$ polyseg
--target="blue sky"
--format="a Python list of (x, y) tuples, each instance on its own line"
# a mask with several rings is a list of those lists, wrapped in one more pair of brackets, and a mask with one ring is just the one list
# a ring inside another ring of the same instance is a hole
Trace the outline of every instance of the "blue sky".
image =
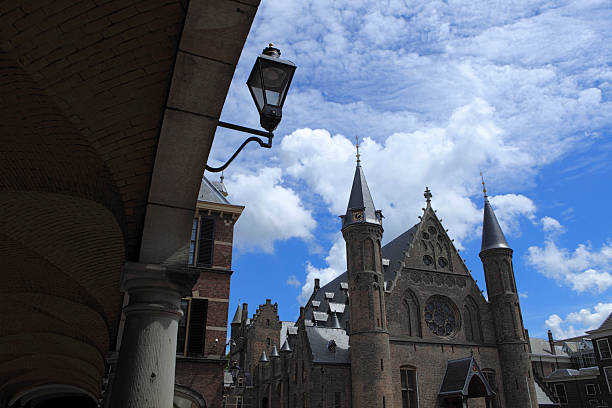
[[(557, 337), (573, 336), (598, 325), (612, 310), (612, 220), (610, 213), (612, 159), (612, 7), (609, 1), (425, 1), (415, 0), (363, 1), (359, 0), (263, 1), (253, 24), (223, 110), (222, 120), (258, 128), (258, 116), (245, 83), (255, 58), (270, 41), (298, 66), (272, 150), (249, 146), (224, 174), (230, 201), (247, 206), (236, 226), (230, 313), (240, 300), (249, 303), (251, 314), (267, 297), (278, 303), (282, 320), (293, 320), (312, 289), (315, 276), (327, 282), (346, 269), (338, 215), (345, 212), (355, 164), (354, 137), (361, 139), (362, 163), (376, 206), (383, 211), (386, 243), (416, 223), (424, 205), (423, 190), (429, 185), (434, 195), (432, 203), (482, 289), (486, 289), (479, 256), (482, 200), (479, 172), (483, 170), (492, 203), (514, 253), (514, 263), (525, 325), (533, 336), (543, 337), (549, 327)], [(219, 128), (208, 164), (221, 165), (246, 136)]]

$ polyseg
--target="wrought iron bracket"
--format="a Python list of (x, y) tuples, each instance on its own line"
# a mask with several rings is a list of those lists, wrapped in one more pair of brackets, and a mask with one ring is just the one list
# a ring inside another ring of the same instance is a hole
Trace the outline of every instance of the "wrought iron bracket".
[(268, 148), (272, 148), (272, 140), (275, 135), (271, 132), (267, 132), (242, 126), (225, 122), (219, 121), (218, 126), (242, 132), (248, 133), (267, 138), (267, 143), (258, 137), (253, 136), (246, 139), (236, 151), (225, 164), (219, 167), (211, 167), (207, 164), (205, 168), (210, 172), (220, 172), (226, 169), (241, 151), (248, 143), (253, 141), (258, 143), (261, 147)]

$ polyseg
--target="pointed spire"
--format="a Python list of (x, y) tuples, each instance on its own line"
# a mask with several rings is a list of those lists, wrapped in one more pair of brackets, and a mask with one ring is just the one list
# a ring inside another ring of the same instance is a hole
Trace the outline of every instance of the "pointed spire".
[(484, 185), (484, 179), (482, 179), (484, 198), (484, 205), (483, 224), (482, 237), (481, 252), (489, 249), (498, 248), (510, 248), (507, 242), (493, 210), (490, 204)]
[(271, 350), (270, 357), (274, 358), (279, 357), (280, 357), (280, 355), (276, 346), (277, 345), (273, 345), (272, 352)]
[(237, 324), (241, 324), (242, 314), (242, 308), (240, 304), (239, 302), (235, 314), (231, 323), (231, 325)]
[(264, 363), (269, 362), (269, 360), (265, 352), (266, 351), (262, 351), (259, 361), (260, 363)]
[(343, 221), (343, 228), (354, 223), (362, 223), (366, 222), (371, 223), (382, 224), (382, 213), (375, 208), (363, 170), (360, 164), (359, 155), (358, 158), (346, 214), (342, 217)]
[(286, 352), (292, 352), (292, 350), (287, 340), (286, 339), (282, 346), (280, 351), (281, 353)]
[(340, 324), (339, 319), (338, 321), (337, 313), (334, 312), (332, 316), (331, 324), (331, 328), (337, 329), (341, 329), (342, 327)]

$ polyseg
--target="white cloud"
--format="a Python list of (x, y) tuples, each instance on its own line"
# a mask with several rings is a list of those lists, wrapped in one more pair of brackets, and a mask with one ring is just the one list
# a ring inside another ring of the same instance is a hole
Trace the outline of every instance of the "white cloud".
[(580, 309), (580, 311), (569, 313), (564, 320), (556, 314), (551, 315), (545, 322), (546, 327), (552, 331), (555, 338), (560, 339), (569, 338), (583, 335), (585, 331), (594, 329), (600, 326), (603, 321), (612, 313), (612, 303), (599, 303), (593, 307), (593, 312), (589, 309)]
[(565, 228), (559, 221), (554, 218), (549, 216), (541, 217), (540, 223), (541, 221), (543, 231), (553, 236), (564, 232)]
[(298, 287), (302, 284), (301, 283), (297, 278), (295, 275), (290, 275), (287, 279), (286, 283), (291, 286)]
[[(605, 1), (568, 1), (558, 5), (545, 0), (522, 0), (511, 2), (421, 1), (308, 0), (264, 2), (257, 13), (223, 111), (224, 120), (258, 128), (258, 116), (244, 83), (255, 57), (270, 40), (277, 40), (284, 56), (298, 66), (271, 151), (248, 147), (231, 167), (235, 175), (248, 174), (264, 165), (281, 169), (277, 186), (288, 191), (311, 218), (309, 209), (330, 211), (334, 216), (344, 212), (354, 166), (352, 143), (355, 134), (363, 138), (363, 164), (375, 201), (386, 215), (385, 236), (386, 241), (414, 224), (423, 204), (422, 191), (427, 184), (434, 193), (433, 204), (460, 249), (463, 240), (479, 237), (480, 205), (469, 199), (478, 195), (478, 170), (484, 170), (491, 192), (521, 191), (531, 186), (540, 168), (596, 140), (601, 130), (612, 126), (612, 103), (608, 97), (612, 75), (609, 68), (610, 32)], [(524, 216), (533, 221), (535, 205), (523, 194), (490, 197), (506, 235), (519, 234), (519, 220)], [(210, 160), (213, 165), (223, 162), (241, 141), (242, 135), (218, 130), (224, 138), (217, 137)], [(274, 239), (288, 239), (282, 227), (263, 230), (263, 246), (256, 233), (237, 237), (245, 247), (272, 248)], [(237, 227), (248, 224), (253, 232), (257, 221), (245, 213), (260, 199), (257, 190), (250, 190), (253, 196), (243, 195), (247, 208)], [(313, 228), (291, 217), (289, 236), (310, 239)], [(604, 274), (599, 279), (599, 288), (607, 285)]]
[[(415, 224), (424, 204), (423, 191), (426, 185), (432, 189), (434, 196), (432, 203), (455, 240), (457, 246), (461, 248), (461, 240), (475, 236), (482, 218), (482, 211), (468, 197), (479, 192), (478, 172), (481, 168), (490, 167), (510, 173), (519, 168), (523, 169), (533, 164), (529, 156), (504, 142), (501, 131), (492, 118), (494, 111), (484, 100), (476, 99), (471, 103), (456, 110), (445, 128), (431, 128), (410, 133), (395, 133), (382, 142), (366, 137), (361, 144), (362, 165), (376, 206), (383, 211), (386, 218), (384, 241), (390, 240)], [(350, 140), (342, 135), (332, 135), (325, 129), (299, 129), (282, 139), (280, 147), (280, 163), (287, 168), (287, 174), (306, 184), (306, 188), (321, 197), (326, 208), (335, 216), (345, 212), (355, 165), (355, 150)], [(510, 234), (518, 230), (518, 218), (523, 217), (532, 218), (536, 207), (529, 198), (515, 193), (491, 197), (501, 222)]]
[(543, 275), (571, 288), (578, 293), (589, 291), (596, 293), (600, 293), (612, 286), (612, 242), (605, 243), (600, 250), (595, 250), (589, 245), (581, 244), (572, 252), (564, 248), (559, 248), (552, 240), (548, 240), (543, 247), (532, 246), (528, 250), (528, 262)]
[(280, 168), (263, 167), (258, 173), (242, 174), (233, 174), (225, 180), (233, 203), (247, 203), (242, 215), (236, 225), (236, 247), (245, 250), (260, 250), (266, 252), (274, 252), (274, 240), (286, 240), (292, 238), (311, 239), (316, 223), (310, 211), (304, 207), (297, 193), (290, 188), (282, 186), (282, 173)]
[(312, 264), (308, 263), (306, 267), (307, 275), (301, 292), (297, 299), (300, 304), (304, 305), (312, 294), (314, 287), (314, 279), (316, 278), (320, 279), (320, 285), (323, 286), (341, 274), (346, 271), (346, 259), (345, 242), (342, 236), (339, 233), (335, 238), (332, 246), (325, 260), (328, 266), (323, 268), (315, 268)]
[(490, 197), (490, 201), (494, 209), (499, 222), (502, 229), (506, 235), (516, 235), (519, 230), (519, 222), (520, 216), (524, 216), (530, 220), (534, 220), (535, 216), (536, 207), (532, 200), (520, 194), (504, 194)]
[(527, 299), (528, 297), (528, 293), (526, 292), (519, 292), (518, 294), (520, 298), (522, 298)]

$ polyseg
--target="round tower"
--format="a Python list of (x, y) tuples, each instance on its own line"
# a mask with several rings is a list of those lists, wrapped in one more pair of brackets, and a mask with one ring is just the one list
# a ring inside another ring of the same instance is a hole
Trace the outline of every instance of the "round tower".
[(482, 242), (481, 251), (479, 255), (483, 264), (489, 301), (493, 314), (504, 389), (506, 408), (538, 407), (534, 382), (529, 355), (529, 345), (525, 333), (513, 269), (512, 257), (513, 251), (509, 246), (500, 227), (484, 189), (484, 208)]
[(386, 320), (384, 294), (384, 279), (381, 256), (382, 222), (382, 213), (375, 208), (358, 158), (352, 189), (346, 214), (342, 217), (342, 233), (346, 242), (347, 254), (347, 271), (349, 287), (350, 307), (349, 338), (351, 358), (352, 408), (386, 408), (392, 406), (392, 382), (389, 346), (389, 337)]

